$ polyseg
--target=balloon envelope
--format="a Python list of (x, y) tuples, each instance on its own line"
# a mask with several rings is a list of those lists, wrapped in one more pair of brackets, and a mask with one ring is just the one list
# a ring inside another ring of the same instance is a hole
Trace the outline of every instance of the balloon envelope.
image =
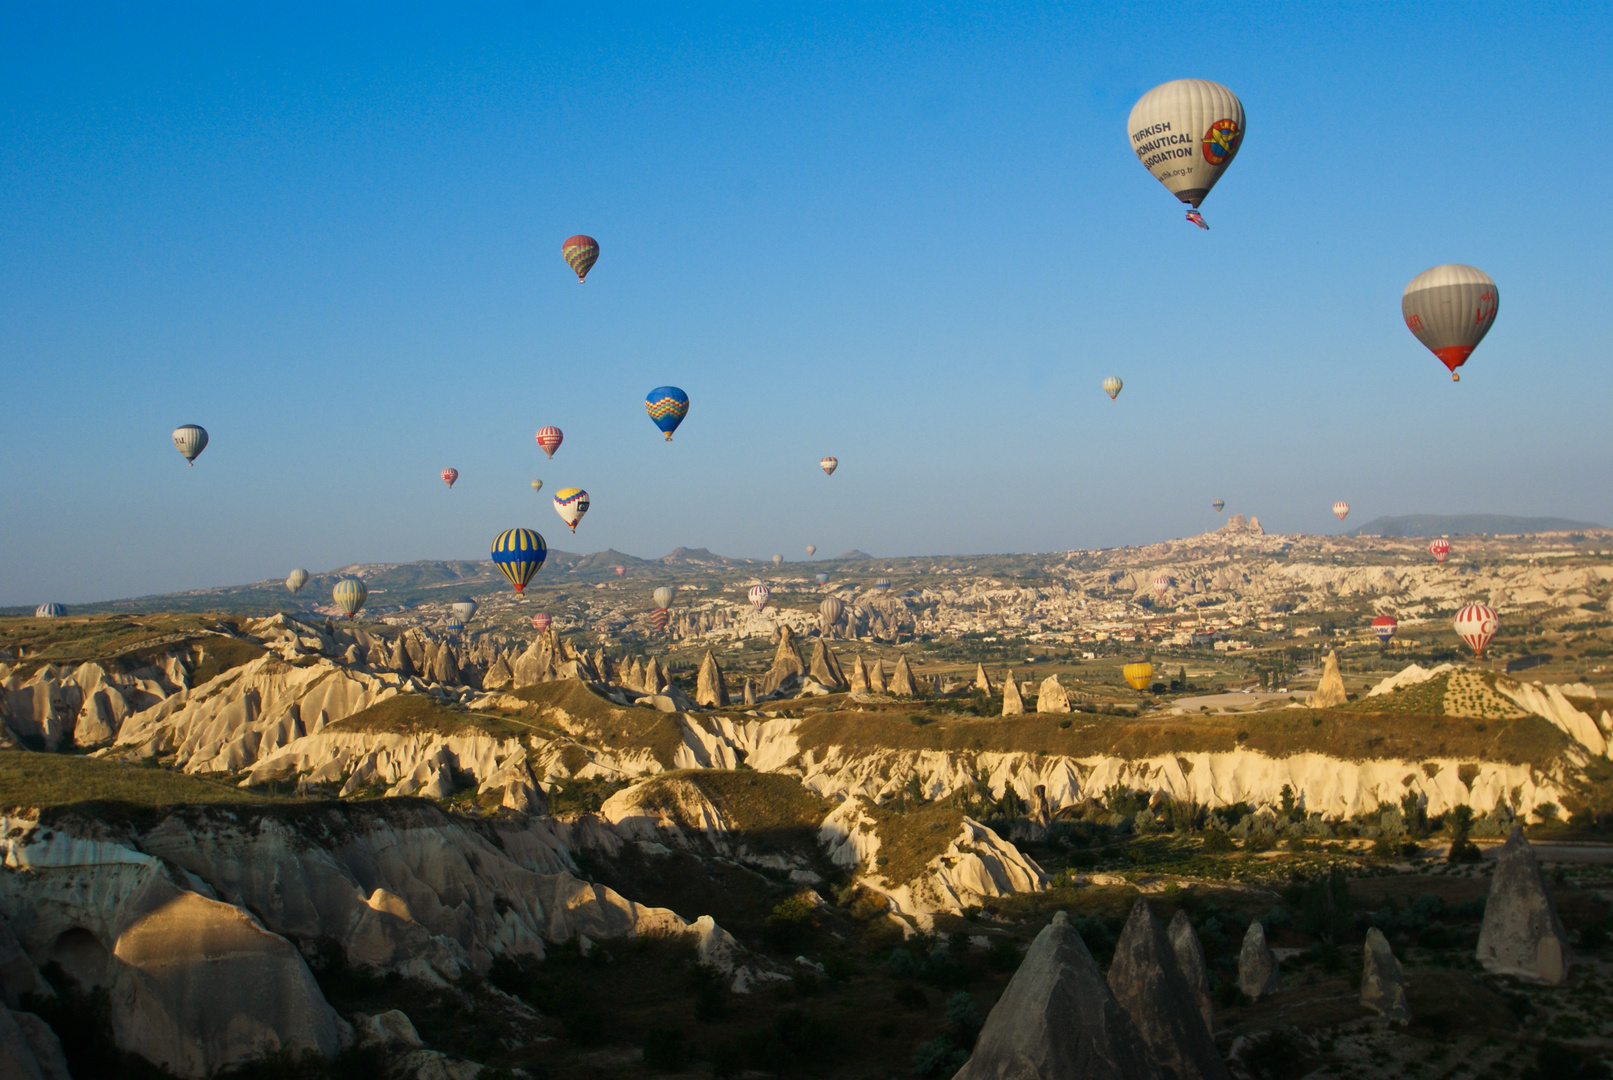
[(472, 619), (479, 607), (477, 602), (468, 598), (452, 603), (451, 610), (463, 623), (467, 623)]
[(823, 632), (827, 633), (836, 625), (844, 612), (844, 602), (835, 597), (827, 597), (820, 603), (820, 625)]
[(1224, 500), (1217, 499), (1210, 503), (1217, 513), (1221, 513), (1224, 509), (1225, 504)]
[(666, 586), (656, 587), (652, 595), (654, 603), (657, 608), (664, 609), (668, 608), (674, 595), (673, 590)]
[(1123, 388), (1123, 380), (1115, 376), (1110, 376), (1103, 379), (1102, 387), (1105, 393), (1114, 401)]
[(1441, 563), (1445, 562), (1451, 550), (1451, 545), (1448, 539), (1439, 538), (1431, 542), (1428, 549), (1430, 553), (1437, 561)]
[(305, 569), (297, 568), (290, 572), (286, 580), (285, 584), (289, 591), (295, 594), (309, 581), (309, 574)]
[(60, 603), (50, 602), (36, 606), (34, 613), (35, 618), (50, 618), (65, 616), (65, 608)]
[(543, 481), (540, 479), (535, 479), (531, 481), (530, 486), (535, 493), (541, 492), (543, 485)]
[(1387, 643), (1396, 632), (1398, 625), (1398, 620), (1394, 616), (1382, 615), (1372, 619), (1371, 627), (1381, 641)]
[(878, 579), (874, 584), (875, 588), (882, 592), (888, 591), (891, 587), (891, 583), (889, 579)]
[(588, 492), (579, 488), (563, 488), (553, 496), (554, 507), (557, 513), (568, 525), (574, 534), (577, 524), (588, 511), (590, 503)]
[(764, 584), (759, 584), (749, 588), (748, 598), (757, 612), (761, 612), (768, 602), (771, 594), (770, 588)]
[(566, 239), (562, 246), (562, 255), (566, 262), (577, 275), (580, 283), (585, 282), (586, 276), (599, 257), (599, 244), (590, 236), (579, 234)]
[(531, 621), (533, 628), (541, 633), (546, 631), (552, 626), (552, 619), (549, 614), (540, 612), (532, 616)]
[(772, 556), (772, 562), (775, 567), (781, 566), (783, 560), (781, 554), (776, 554)]
[(1350, 511), (1350, 507), (1348, 503), (1343, 501), (1339, 501), (1332, 505), (1332, 513), (1341, 521), (1345, 519)]
[(527, 583), (541, 568), (547, 556), (547, 546), (542, 536), (534, 530), (517, 528), (505, 531), (495, 538), (491, 551), (491, 558), (510, 582), (517, 593), (522, 593)]
[(453, 468), (444, 468), (441, 473), (441, 478), (450, 489), (457, 480), (459, 473), (457, 469)]
[(615, 565), (613, 568), (614, 573), (619, 577), (625, 576), (626, 568), (624, 565)]
[(1206, 80), (1180, 79), (1155, 87), (1138, 100), (1131, 111), (1127, 127), (1131, 147), (1148, 171), (1182, 202), (1198, 208), (1238, 152), (1245, 132), (1244, 107), (1228, 87)]
[(651, 609), (650, 616), (650, 620), (652, 625), (657, 631), (662, 632), (666, 630), (669, 623), (669, 614), (667, 608), (657, 608)]
[(351, 576), (344, 576), (337, 581), (333, 588), (333, 601), (349, 620), (363, 607), (367, 598), (367, 587), (361, 579)]
[(818, 572), (815, 576), (818, 584), (827, 584), (830, 575), (826, 572)]
[(815, 554), (816, 546), (812, 544), (808, 544), (805, 549), (809, 557)]
[(1407, 327), (1451, 371), (1453, 380), (1460, 380), (1456, 369), (1462, 366), (1492, 326), (1498, 310), (1498, 289), (1489, 275), (1474, 267), (1462, 264), (1446, 264), (1426, 270), (1411, 281), (1403, 292), (1402, 311)]
[(1169, 577), (1162, 575), (1153, 578), (1151, 585), (1154, 592), (1158, 595), (1162, 595), (1170, 588), (1171, 582)]
[(1154, 669), (1150, 662), (1126, 664), (1123, 668), (1123, 676), (1126, 682), (1134, 689), (1140, 691), (1147, 689), (1152, 680)]
[(648, 414), (654, 424), (665, 434), (667, 441), (671, 441), (673, 433), (681, 423), (688, 412), (689, 398), (679, 387), (663, 386), (651, 390), (646, 398), (645, 406)]
[(837, 468), (838, 462), (835, 457), (826, 456), (820, 460), (820, 466), (827, 475), (832, 475)]
[(176, 448), (188, 462), (193, 464), (195, 459), (207, 446), (209, 437), (205, 429), (198, 425), (188, 424), (174, 429), (171, 437)]
[(1484, 649), (1498, 629), (1498, 617), (1492, 608), (1482, 604), (1470, 604), (1460, 610), (1454, 620), (1454, 628), (1459, 635), (1474, 651), (1482, 660)]
[(563, 433), (558, 427), (550, 426), (541, 427), (536, 433), (535, 439), (538, 444), (545, 452), (548, 457), (552, 459), (553, 454), (563, 441)]

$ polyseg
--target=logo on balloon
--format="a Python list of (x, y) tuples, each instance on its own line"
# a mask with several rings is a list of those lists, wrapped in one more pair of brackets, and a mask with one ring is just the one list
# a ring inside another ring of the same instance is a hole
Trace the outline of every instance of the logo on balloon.
[(1204, 159), (1211, 165), (1220, 166), (1229, 162), (1236, 153), (1242, 136), (1237, 121), (1230, 119), (1223, 119), (1215, 122), (1205, 134), (1202, 141)]

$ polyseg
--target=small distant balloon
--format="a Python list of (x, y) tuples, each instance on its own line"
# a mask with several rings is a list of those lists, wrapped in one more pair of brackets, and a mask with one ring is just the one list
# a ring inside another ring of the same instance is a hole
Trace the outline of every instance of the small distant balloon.
[(658, 607), (651, 610), (649, 617), (652, 625), (657, 632), (665, 632), (669, 623), (669, 613), (667, 609)]
[(588, 493), (581, 488), (564, 488), (557, 492), (553, 498), (554, 507), (557, 513), (568, 525), (572, 533), (575, 533), (576, 526), (589, 509), (590, 501)]
[(552, 624), (552, 619), (550, 615), (546, 613), (541, 612), (534, 614), (531, 618), (531, 623), (535, 630), (541, 633), (548, 631)]
[(619, 578), (624, 576), (627, 568), (623, 565), (618, 564), (618, 565), (613, 566), (613, 571)]
[(526, 585), (541, 568), (547, 556), (547, 546), (542, 536), (534, 530), (522, 528), (506, 530), (494, 539), (491, 551), (491, 558), (510, 582), (518, 594), (523, 593)]
[(1458, 367), (1463, 365), (1493, 325), (1498, 309), (1498, 287), (1488, 274), (1474, 267), (1462, 264), (1445, 264), (1422, 272), (1410, 282), (1403, 293), (1402, 312), (1407, 328), (1450, 370), (1453, 381), (1459, 381)]
[(1133, 663), (1124, 665), (1122, 673), (1125, 680), (1133, 689), (1140, 691), (1146, 690), (1152, 681), (1154, 672), (1153, 664), (1147, 662)]
[(1114, 401), (1123, 388), (1123, 380), (1115, 376), (1110, 376), (1103, 380), (1102, 387), (1105, 393)]
[(532, 480), (530, 485), (535, 494), (542, 491), (543, 485), (543, 481), (539, 479)]
[(309, 574), (305, 569), (297, 568), (291, 571), (286, 580), (285, 584), (289, 591), (295, 594), (309, 581)]
[(35, 618), (53, 618), (65, 616), (65, 607), (59, 603), (49, 602), (37, 606), (34, 612)]
[(1350, 507), (1348, 503), (1341, 500), (1334, 503), (1331, 511), (1341, 522), (1345, 519), (1350, 511)]
[(826, 584), (829, 580), (830, 575), (826, 572), (820, 572), (815, 575), (816, 579), (819, 584)]
[(811, 544), (807, 544), (805, 549), (808, 556), (810, 557), (814, 555), (817, 549), (815, 545)]
[(176, 448), (193, 467), (195, 460), (208, 444), (209, 436), (205, 429), (198, 425), (187, 424), (174, 429), (171, 437)]
[(469, 598), (464, 598), (450, 605), (452, 612), (464, 623), (468, 623), (474, 616), (479, 607), (477, 602)]
[(887, 592), (891, 587), (891, 583), (889, 579), (879, 579), (874, 582), (874, 587), (881, 592)]
[(446, 623), (446, 628), (449, 632), (457, 634), (463, 632), (465, 625), (464, 621), (457, 616), (451, 614)]
[(1221, 499), (1214, 499), (1211, 504), (1212, 508), (1219, 514), (1224, 510), (1225, 505), (1225, 501)]
[(1373, 631), (1382, 643), (1387, 644), (1394, 635), (1398, 627), (1398, 620), (1392, 615), (1380, 615), (1372, 620), (1371, 625)]
[(563, 441), (563, 433), (558, 427), (550, 426), (541, 427), (536, 433), (535, 439), (538, 444), (545, 452), (551, 460), (554, 453), (560, 446)]
[(565, 261), (577, 275), (580, 283), (585, 283), (586, 276), (598, 259), (600, 249), (597, 241), (586, 235), (579, 234), (566, 239), (562, 246), (562, 254)]
[(1171, 581), (1168, 576), (1160, 575), (1154, 577), (1151, 584), (1155, 595), (1162, 596), (1170, 589)]
[(651, 390), (646, 397), (645, 406), (648, 414), (652, 421), (665, 435), (667, 441), (671, 441), (673, 433), (682, 422), (689, 409), (689, 399), (682, 389), (671, 386), (662, 386)]
[(655, 589), (652, 594), (652, 598), (656, 607), (660, 609), (668, 609), (674, 595), (673, 590), (665, 586), (660, 586)]
[(1460, 610), (1454, 620), (1454, 627), (1459, 636), (1474, 650), (1478, 658), (1482, 659), (1485, 648), (1498, 628), (1498, 618), (1493, 609), (1483, 604), (1470, 604)]
[(828, 475), (832, 476), (838, 466), (838, 462), (836, 458), (831, 456), (826, 456), (820, 460), (820, 468)]
[(459, 476), (458, 470), (454, 468), (444, 468), (440, 474), (441, 478), (450, 489), (457, 480)]
[(1440, 538), (1431, 542), (1428, 549), (1431, 555), (1440, 563), (1444, 563), (1450, 554), (1451, 545), (1448, 539)]
[(775, 567), (778, 567), (782, 564), (783, 558), (781, 554), (774, 554), (772, 557), (772, 562)]
[(332, 595), (335, 603), (347, 619), (352, 619), (365, 604), (367, 597), (367, 587), (361, 579), (353, 576), (342, 576), (334, 585)]
[(844, 602), (835, 597), (827, 597), (820, 603), (820, 629), (825, 634), (829, 633), (838, 622), (844, 612)]
[(748, 597), (758, 614), (767, 606), (771, 593), (770, 588), (764, 584), (759, 584), (749, 588)]

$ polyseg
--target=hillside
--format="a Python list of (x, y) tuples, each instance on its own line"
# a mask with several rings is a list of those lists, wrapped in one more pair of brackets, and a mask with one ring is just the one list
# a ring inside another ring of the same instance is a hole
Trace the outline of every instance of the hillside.
[(1606, 529), (1603, 525), (1554, 517), (1526, 517), (1489, 514), (1445, 515), (1418, 514), (1414, 515), (1380, 517), (1343, 534), (1347, 536), (1375, 536), (1403, 538), (1478, 535), (1512, 535)]

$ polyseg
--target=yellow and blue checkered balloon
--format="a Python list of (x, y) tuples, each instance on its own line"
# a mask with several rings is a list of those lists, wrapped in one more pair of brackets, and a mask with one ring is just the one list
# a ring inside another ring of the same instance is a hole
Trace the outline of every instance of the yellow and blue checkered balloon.
[(683, 420), (689, 408), (689, 399), (682, 389), (671, 386), (661, 386), (650, 391), (645, 402), (647, 412), (652, 421), (665, 434), (667, 441), (671, 441), (673, 433)]

